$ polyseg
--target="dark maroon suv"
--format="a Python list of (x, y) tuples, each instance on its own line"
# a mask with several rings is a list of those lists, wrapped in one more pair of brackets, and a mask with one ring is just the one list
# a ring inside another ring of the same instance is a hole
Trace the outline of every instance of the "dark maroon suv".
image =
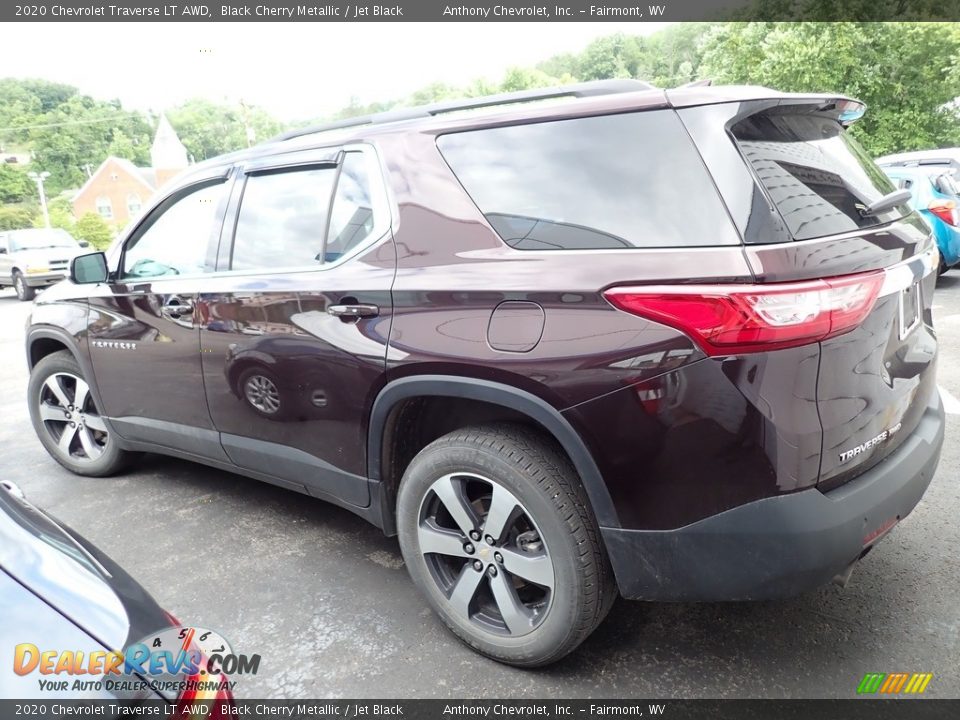
[(936, 468), (945, 425), (935, 379), (937, 344), (930, 310), (939, 256), (929, 230), (845, 129), (865, 112), (861, 102), (831, 95), (792, 95), (761, 88), (690, 87), (664, 91), (636, 81), (613, 81), (396, 111), (300, 132), (192, 167), (109, 250), (75, 259), (70, 278), (38, 299), (27, 332), (30, 412), (39, 437), (54, 459), (79, 475), (113, 474), (139, 450), (167, 453), (277, 484), (340, 505), (397, 536), (414, 583), (454, 633), (481, 653), (518, 666), (548, 664), (574, 649), (603, 619), (616, 595), (647, 600), (725, 600), (781, 597), (846, 577), (859, 559), (918, 503)]

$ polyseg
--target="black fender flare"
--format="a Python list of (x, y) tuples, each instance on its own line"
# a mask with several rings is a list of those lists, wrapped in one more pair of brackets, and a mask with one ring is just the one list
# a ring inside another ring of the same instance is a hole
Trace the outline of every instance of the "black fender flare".
[[(384, 430), (390, 413), (399, 401), (415, 397), (433, 396), (465, 398), (503, 406), (524, 414), (544, 427), (561, 445), (571, 460), (582, 481), (600, 527), (621, 527), (610, 495), (597, 465), (579, 434), (557, 409), (536, 395), (505, 384), (467, 377), (436, 375), (417, 375), (391, 381), (381, 389), (372, 406), (368, 431), (368, 475), (371, 480), (382, 483), (382, 458)], [(385, 528), (393, 527), (392, 510), (382, 507)]]
[(35, 341), (41, 339), (48, 339), (55, 340), (65, 346), (80, 366), (87, 382), (94, 400), (98, 407), (102, 408), (103, 404), (100, 396), (93, 367), (88, 354), (82, 351), (76, 339), (65, 330), (52, 326), (42, 326), (38, 325), (32, 327), (28, 330), (25, 345), (28, 370), (32, 371), (35, 364), (32, 360), (32, 347)]

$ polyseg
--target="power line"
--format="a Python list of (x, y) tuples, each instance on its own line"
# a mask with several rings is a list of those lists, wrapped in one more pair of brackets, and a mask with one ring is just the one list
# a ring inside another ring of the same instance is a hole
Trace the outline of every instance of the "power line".
[(74, 125), (92, 124), (104, 122), (109, 122), (118, 119), (124, 116), (115, 116), (93, 119), (67, 121), (56, 123), (50, 123), (0, 128), (0, 132), (17, 131), (35, 129), (41, 129), (59, 127)]

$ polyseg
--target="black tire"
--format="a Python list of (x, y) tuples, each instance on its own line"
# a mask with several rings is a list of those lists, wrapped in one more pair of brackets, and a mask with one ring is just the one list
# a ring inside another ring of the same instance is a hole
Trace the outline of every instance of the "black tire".
[[(462, 429), (443, 436), (425, 448), (409, 463), (398, 492), (397, 515), (399, 542), (411, 578), (434, 610), (458, 637), (481, 654), (501, 662), (522, 667), (536, 667), (555, 662), (574, 650), (601, 622), (617, 597), (612, 572), (589, 501), (574, 468), (552, 439), (527, 427), (516, 425), (493, 425)], [(468, 544), (476, 556), (421, 552), (421, 537), (427, 544), (439, 535), (462, 541), (462, 524), (441, 523), (446, 507), (437, 491), (449, 477), (466, 499), (469, 519), (474, 520), (481, 539), (488, 527), (494, 496), (518, 502), (512, 511), (517, 517), (490, 546), (485, 539)], [(526, 566), (509, 561), (519, 556), (524, 560), (548, 561), (552, 567), (551, 588), (525, 580)], [(453, 603), (462, 580), (477, 584), (466, 605)], [(512, 608), (506, 597), (520, 600), (522, 613), (509, 612), (518, 631), (511, 628), (501, 607)], [(522, 597), (533, 597), (528, 607)], [(517, 574), (510, 565), (525, 571)], [(474, 570), (478, 562), (486, 569)], [(490, 496), (483, 495), (489, 483)]]
[(17, 296), (20, 301), (29, 301), (33, 300), (36, 294), (35, 289), (26, 284), (25, 280), (22, 274), (19, 270), (14, 270), (13, 275), (13, 283)]
[[(28, 387), (28, 402), (31, 419), (38, 437), (50, 455), (65, 468), (78, 475), (100, 477), (112, 475), (125, 468), (136, 455), (119, 448), (113, 435), (106, 430), (93, 399), (89, 392), (81, 392), (76, 379), (86, 383), (82, 370), (71, 353), (64, 350), (46, 356), (37, 363), (31, 372)], [(64, 433), (73, 433), (65, 450), (57, 440), (64, 440)], [(81, 395), (82, 406), (75, 409), (73, 405), (79, 391)], [(88, 453), (88, 448), (95, 448), (95, 454)], [(59, 392), (52, 390), (55, 385)]]

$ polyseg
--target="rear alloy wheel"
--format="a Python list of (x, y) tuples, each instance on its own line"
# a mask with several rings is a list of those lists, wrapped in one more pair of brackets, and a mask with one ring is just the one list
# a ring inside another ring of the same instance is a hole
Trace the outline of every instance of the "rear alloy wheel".
[(35, 289), (26, 284), (23, 274), (19, 270), (15, 270), (13, 274), (13, 283), (17, 296), (20, 301), (29, 301), (34, 299), (36, 293)]
[(34, 368), (31, 374), (29, 388), (30, 411), (35, 430), (43, 445), (55, 460), (76, 474), (94, 476), (110, 475), (120, 469), (128, 458), (128, 454), (118, 448), (112, 438), (108, 428), (97, 407), (79, 365), (69, 352), (63, 351), (44, 357)]
[(434, 482), (421, 504), (418, 532), (419, 549), (437, 586), (460, 615), (480, 629), (507, 636), (518, 637), (531, 632), (547, 615), (555, 582), (553, 564), (548, 550), (528, 511), (517, 498), (500, 484), (475, 474), (465, 472), (446, 475)]
[(539, 666), (558, 660), (578, 646), (604, 618), (614, 595), (612, 576), (584, 490), (565, 456), (546, 438), (522, 426), (491, 426), (462, 430), (444, 436), (420, 452), (407, 469), (399, 490), (397, 519), (401, 549), (414, 582), (447, 625), (471, 647), (496, 660), (520, 666)]

